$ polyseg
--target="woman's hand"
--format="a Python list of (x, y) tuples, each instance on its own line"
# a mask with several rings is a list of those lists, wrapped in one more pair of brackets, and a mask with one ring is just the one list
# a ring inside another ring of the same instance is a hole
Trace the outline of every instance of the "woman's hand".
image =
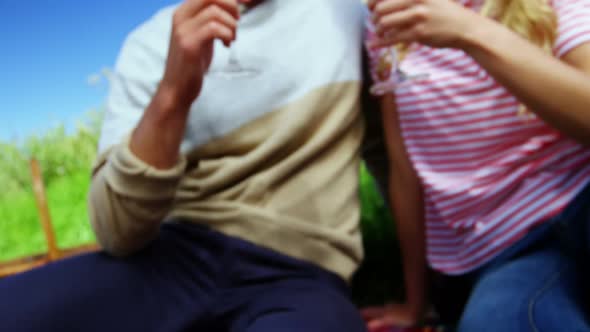
[(382, 47), (402, 43), (409, 44), (415, 42), (435, 47), (448, 47), (459, 48), (466, 35), (475, 24), (485, 23), (488, 19), (452, 0), (369, 0), (369, 7), (373, 15), (373, 22), (381, 39), (371, 47)]
[(400, 304), (392, 304), (382, 307), (372, 307), (366, 308), (361, 311), (362, 317), (366, 321), (369, 332), (379, 332), (386, 331), (392, 327), (405, 328), (414, 326), (418, 324), (422, 317), (418, 310), (413, 309), (410, 305)]

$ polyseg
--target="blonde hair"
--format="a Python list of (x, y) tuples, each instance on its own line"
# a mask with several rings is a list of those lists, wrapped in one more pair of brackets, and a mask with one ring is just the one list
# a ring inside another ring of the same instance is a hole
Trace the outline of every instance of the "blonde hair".
[[(555, 41), (557, 37), (557, 31), (558, 25), (557, 16), (550, 4), (550, 0), (485, 0), (484, 4), (481, 11), (482, 15), (496, 20), (508, 28), (544, 50), (547, 54), (552, 54)], [(527, 109), (526, 105), (521, 103), (518, 110), (517, 115), (527, 118), (533, 118), (534, 114)]]
[[(549, 54), (552, 54), (554, 45), (557, 35), (558, 22), (556, 13), (550, 3), (551, 0), (485, 0), (481, 11), (481, 15), (495, 20), (539, 47)], [(405, 44), (400, 44), (395, 46), (398, 53), (399, 61), (402, 61), (409, 51), (409, 45)], [(534, 115), (527, 110), (525, 105), (521, 104), (518, 113), (520, 115)]]
[[(481, 11), (481, 15), (496, 20), (508, 28), (541, 48), (548, 53), (552, 53), (554, 43), (557, 37), (557, 26), (558, 28), (557, 16), (550, 4), (550, 0), (485, 0)], [(409, 45), (401, 44), (395, 46), (400, 54), (400, 60), (407, 54)]]
[(496, 20), (511, 30), (515, 32), (541, 48), (548, 53), (552, 53), (553, 48), (557, 35), (557, 16), (550, 4), (550, 0), (486, 0), (481, 11), (482, 15)]

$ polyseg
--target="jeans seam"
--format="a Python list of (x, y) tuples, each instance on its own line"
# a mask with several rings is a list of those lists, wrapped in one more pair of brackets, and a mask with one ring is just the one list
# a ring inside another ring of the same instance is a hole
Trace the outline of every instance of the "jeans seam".
[(561, 276), (564, 271), (568, 266), (565, 266), (560, 269), (547, 281), (543, 287), (536, 292), (529, 302), (528, 308), (528, 312), (529, 324), (534, 332), (540, 332), (540, 331), (535, 323), (533, 315), (534, 315), (534, 310), (538, 300)]

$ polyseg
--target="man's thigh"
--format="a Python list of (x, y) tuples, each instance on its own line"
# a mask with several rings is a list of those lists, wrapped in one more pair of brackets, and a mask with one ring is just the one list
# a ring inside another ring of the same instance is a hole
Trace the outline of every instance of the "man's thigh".
[(93, 331), (93, 328), (115, 328), (114, 322), (119, 322), (121, 328), (145, 328), (146, 321), (139, 320), (134, 327), (132, 323), (137, 313), (151, 312), (153, 299), (145, 289), (140, 270), (128, 263), (124, 263), (97, 252), (73, 258), (0, 281), (0, 330), (13, 331), (73, 331), (77, 329)]
[(164, 230), (161, 237), (140, 253), (124, 259), (117, 259), (102, 253), (93, 253), (69, 259), (0, 281), (0, 331), (22, 332), (37, 331), (180, 331), (193, 324), (208, 301), (206, 289), (207, 278), (192, 273), (186, 266), (198, 266), (199, 262), (188, 262), (187, 258), (194, 259), (197, 254), (188, 255), (178, 250), (175, 237)]
[(504, 264), (484, 275), (476, 284), (459, 325), (459, 332), (482, 331), (502, 331), (506, 332), (535, 331), (590, 331), (590, 327), (584, 313), (582, 302), (582, 277), (573, 260), (556, 248), (545, 248)]
[(297, 282), (269, 287), (267, 291), (262, 291), (257, 298), (241, 316), (231, 332), (323, 332), (327, 331), (350, 332), (365, 332), (366, 328), (357, 309), (345, 293), (337, 289), (321, 283), (311, 280), (307, 282)]

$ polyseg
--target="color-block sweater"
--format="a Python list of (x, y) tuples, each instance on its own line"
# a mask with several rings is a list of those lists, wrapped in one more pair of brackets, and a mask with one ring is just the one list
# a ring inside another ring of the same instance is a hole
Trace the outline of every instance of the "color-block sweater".
[[(260, 76), (229, 80), (210, 75), (206, 77), (201, 94), (192, 106), (181, 150), (181, 159), (175, 167), (167, 170), (158, 170), (142, 162), (128, 148), (128, 138), (150, 101), (164, 72), (174, 7), (164, 9), (132, 32), (124, 43), (113, 75), (89, 198), (91, 222), (99, 241), (108, 252), (123, 255), (138, 249), (156, 236), (160, 223), (180, 220), (206, 225), (215, 230), (320, 266), (349, 280), (363, 256), (359, 226), (358, 173), (364, 124), (360, 111), (362, 26), (363, 12), (359, 0), (272, 0), (262, 4), (243, 16), (234, 50), (242, 63), (261, 69)], [(227, 64), (229, 51), (220, 44), (216, 44), (212, 68), (218, 68)]]

